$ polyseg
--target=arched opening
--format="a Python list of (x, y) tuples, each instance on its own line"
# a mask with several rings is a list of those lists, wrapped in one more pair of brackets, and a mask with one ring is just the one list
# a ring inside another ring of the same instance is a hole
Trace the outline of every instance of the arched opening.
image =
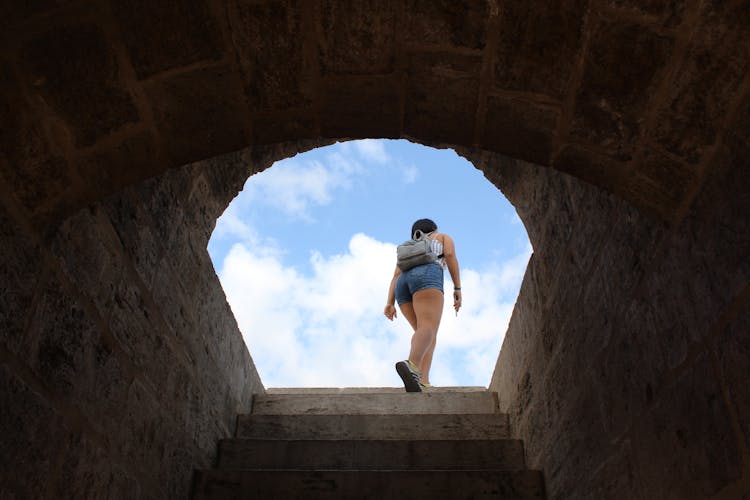
[[(405, 141), (368, 140), (339, 143), (276, 162), (273, 167), (249, 178), (243, 189), (218, 220), (208, 250), (265, 387), (333, 387), (398, 386), (400, 381), (393, 370), (393, 363), (405, 356), (412, 330), (401, 316), (392, 325), (381, 315), (394, 265), (395, 245), (407, 237), (412, 219), (429, 216), (457, 241), (466, 300), (460, 315), (453, 315), (450, 300), (445, 302), (433, 372), (434, 385), (488, 386), (531, 250), (525, 230), (510, 202), (467, 161), (450, 150), (436, 150)], [(450, 297), (449, 279), (446, 272), (446, 297)]]
[(748, 12), (743, 2), (584, 2), (458, 1), (354, 2), (337, 0), (193, 1), (178, 10), (160, 2), (93, 2), (37, 2), (5, 12), (0, 63), (0, 146), (0, 325), (0, 428), (8, 437), (3, 448), (24, 470), (8, 467), (0, 482), (15, 497), (121, 497), (137, 491), (151, 498), (186, 497), (192, 468), (212, 460), (217, 438), (230, 434), (238, 412), (246, 410), (262, 387), (204, 249), (216, 218), (254, 169), (338, 138), (393, 137), (454, 147), (485, 173), (517, 207), (535, 247), (490, 387), (510, 416), (514, 435), (525, 440), (528, 465), (546, 469), (550, 497), (742, 498), (749, 491), (750, 401), (747, 385), (750, 279), (747, 160), (750, 156)]

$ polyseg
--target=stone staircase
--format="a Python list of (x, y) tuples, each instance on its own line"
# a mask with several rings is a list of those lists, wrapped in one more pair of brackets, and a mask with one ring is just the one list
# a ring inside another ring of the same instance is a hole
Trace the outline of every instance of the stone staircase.
[(239, 416), (235, 438), (220, 441), (217, 464), (214, 469), (195, 471), (193, 499), (410, 499), (544, 499), (542, 473), (526, 469), (522, 441), (509, 439), (507, 416), (499, 413), (496, 396), (483, 388), (441, 388), (425, 393), (406, 393), (401, 389), (277, 389), (255, 398), (252, 414)]

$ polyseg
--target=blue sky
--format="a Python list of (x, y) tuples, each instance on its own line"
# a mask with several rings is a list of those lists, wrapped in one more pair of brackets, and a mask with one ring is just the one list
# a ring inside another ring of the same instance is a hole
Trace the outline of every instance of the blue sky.
[[(400, 316), (392, 324), (381, 314), (395, 263), (395, 246), (408, 237), (412, 222), (427, 216), (454, 238), (462, 271), (464, 307), (456, 318), (448, 299), (438, 338), (431, 379), (434, 385), (488, 385), (531, 250), (526, 233), (515, 211), (502, 194), (474, 166), (451, 150), (436, 150), (402, 140), (366, 140), (335, 144), (280, 161), (265, 171), (250, 177), (244, 188), (218, 220), (208, 250), (265, 387), (293, 387), (400, 386), (393, 364), (407, 356), (411, 333), (408, 323)], [(446, 291), (452, 288), (446, 271)]]

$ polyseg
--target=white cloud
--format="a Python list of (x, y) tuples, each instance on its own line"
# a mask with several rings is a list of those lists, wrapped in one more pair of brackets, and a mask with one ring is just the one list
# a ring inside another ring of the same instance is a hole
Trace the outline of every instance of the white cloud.
[(411, 184), (415, 182), (418, 177), (419, 171), (417, 167), (413, 165), (404, 165), (401, 169), (403, 179), (405, 184)]
[(390, 157), (386, 151), (385, 147), (385, 143), (383, 140), (373, 139), (365, 139), (361, 140), (355, 141), (353, 143), (359, 155), (366, 160), (369, 161), (383, 164), (390, 161)]
[[(411, 329), (401, 314), (393, 324), (381, 315), (395, 263), (395, 245), (378, 241), (364, 234), (352, 236), (346, 253), (329, 256), (313, 253), (310, 260), (311, 272), (309, 276), (293, 268), (285, 266), (279, 256), (260, 247), (237, 243), (226, 256), (219, 275), (229, 302), (266, 386), (400, 386), (400, 381), (393, 368), (393, 363), (408, 356)], [(488, 385), (514, 303), (519, 284), (530, 255), (528, 249), (520, 256), (482, 272), (469, 269), (462, 270), (462, 287), (464, 291), (464, 306), (457, 317), (453, 314), (450, 281), (446, 280), (446, 301), (431, 378), (435, 385)]]

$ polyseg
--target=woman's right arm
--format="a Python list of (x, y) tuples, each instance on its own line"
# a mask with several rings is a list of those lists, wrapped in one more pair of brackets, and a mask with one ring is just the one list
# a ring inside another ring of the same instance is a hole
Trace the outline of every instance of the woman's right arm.
[(397, 312), (395, 306), (395, 286), (398, 278), (401, 273), (400, 267), (396, 266), (389, 288), (387, 301), (386, 305), (384, 309), (384, 314), (389, 320), (393, 320), (397, 316)]

